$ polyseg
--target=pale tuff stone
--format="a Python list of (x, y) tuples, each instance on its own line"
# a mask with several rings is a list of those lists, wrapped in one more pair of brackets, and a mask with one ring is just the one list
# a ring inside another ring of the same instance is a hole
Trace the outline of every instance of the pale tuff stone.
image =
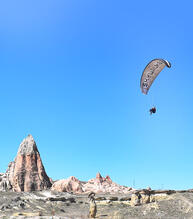
[(51, 189), (57, 191), (61, 192), (65, 192), (82, 193), (87, 193), (91, 192), (100, 193), (107, 193), (111, 194), (122, 193), (128, 194), (130, 190), (133, 190), (129, 187), (121, 186), (113, 182), (109, 176), (103, 177), (102, 177), (100, 173), (97, 173), (96, 178), (89, 180), (88, 182), (84, 182), (80, 181), (74, 177), (70, 177), (67, 179), (65, 179), (59, 180), (54, 183), (53, 184)]
[(52, 186), (51, 190), (53, 190), (61, 192), (68, 192), (81, 193), (83, 192), (82, 187), (82, 185), (80, 181), (76, 178), (72, 176), (67, 179), (64, 179), (56, 181)]
[(141, 196), (141, 201), (140, 199), (141, 204), (145, 204), (150, 203), (151, 189), (144, 189), (140, 192)]
[(150, 195), (142, 194), (141, 195), (141, 204), (145, 204), (150, 203)]
[(0, 173), (0, 191), (8, 191), (12, 189), (11, 183), (10, 182), (7, 177), (7, 174), (5, 173)]
[(90, 199), (89, 215), (89, 218), (95, 218), (96, 216), (97, 210), (97, 206), (93, 197), (92, 199)]
[(137, 206), (141, 204), (140, 202), (141, 196), (141, 194), (139, 193), (133, 193), (131, 197), (130, 205), (133, 206)]

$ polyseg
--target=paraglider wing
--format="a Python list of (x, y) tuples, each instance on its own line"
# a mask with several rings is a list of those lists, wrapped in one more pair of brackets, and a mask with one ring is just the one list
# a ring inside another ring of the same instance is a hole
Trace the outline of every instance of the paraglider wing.
[(147, 65), (144, 70), (141, 78), (140, 85), (142, 93), (147, 94), (153, 82), (158, 75), (163, 69), (166, 65), (169, 69), (171, 67), (171, 63), (166, 60), (162, 59), (155, 59), (151, 61), (150, 61)]

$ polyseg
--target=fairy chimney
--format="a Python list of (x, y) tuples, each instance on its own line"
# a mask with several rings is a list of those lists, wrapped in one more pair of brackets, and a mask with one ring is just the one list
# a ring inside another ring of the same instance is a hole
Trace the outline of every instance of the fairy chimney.
[(7, 172), (8, 178), (11, 183), (13, 190), (14, 191), (18, 192), (25, 191), (30, 192), (28, 191), (33, 191), (42, 190), (50, 188), (52, 184), (51, 184), (50, 180), (45, 171), (44, 167), (42, 163), (38, 149), (32, 135), (28, 135), (22, 142), (19, 147), (17, 155), (14, 162), (11, 162), (8, 167)]

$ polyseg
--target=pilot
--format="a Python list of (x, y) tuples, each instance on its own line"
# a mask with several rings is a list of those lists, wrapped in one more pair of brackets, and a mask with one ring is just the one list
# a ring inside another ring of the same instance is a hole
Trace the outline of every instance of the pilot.
[(153, 114), (151, 113), (156, 113), (156, 107), (153, 107), (149, 110), (150, 114), (151, 115)]

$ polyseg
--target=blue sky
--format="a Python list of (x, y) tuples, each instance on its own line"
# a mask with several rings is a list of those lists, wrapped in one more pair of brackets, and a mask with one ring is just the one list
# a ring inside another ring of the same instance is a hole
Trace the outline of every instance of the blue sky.
[[(12, 0), (0, 2), (0, 98), (1, 102), (0, 113), (0, 143), (1, 147), (0, 164), (0, 171), (5, 173), (8, 163), (14, 159), (20, 143), (29, 133), (33, 135), (39, 149), (47, 174), (54, 179), (62, 179), (73, 175), (81, 180), (87, 180), (94, 177), (98, 171), (103, 175), (110, 175), (113, 180), (119, 184), (141, 188), (149, 186), (153, 188), (187, 189), (193, 187), (193, 131), (193, 88), (192, 84), (193, 78), (193, 31), (192, 26), (193, 18), (192, 9), (193, 5), (192, 1), (185, 1), (181, 2), (171, 1), (83, 0), (47, 0), (37, 1)], [(156, 58), (168, 59), (172, 64), (172, 68), (163, 70), (152, 86), (148, 96), (142, 94), (139, 87), (140, 79), (143, 69), (150, 60)], [(157, 114), (150, 116), (148, 110), (154, 103), (157, 107)]]

